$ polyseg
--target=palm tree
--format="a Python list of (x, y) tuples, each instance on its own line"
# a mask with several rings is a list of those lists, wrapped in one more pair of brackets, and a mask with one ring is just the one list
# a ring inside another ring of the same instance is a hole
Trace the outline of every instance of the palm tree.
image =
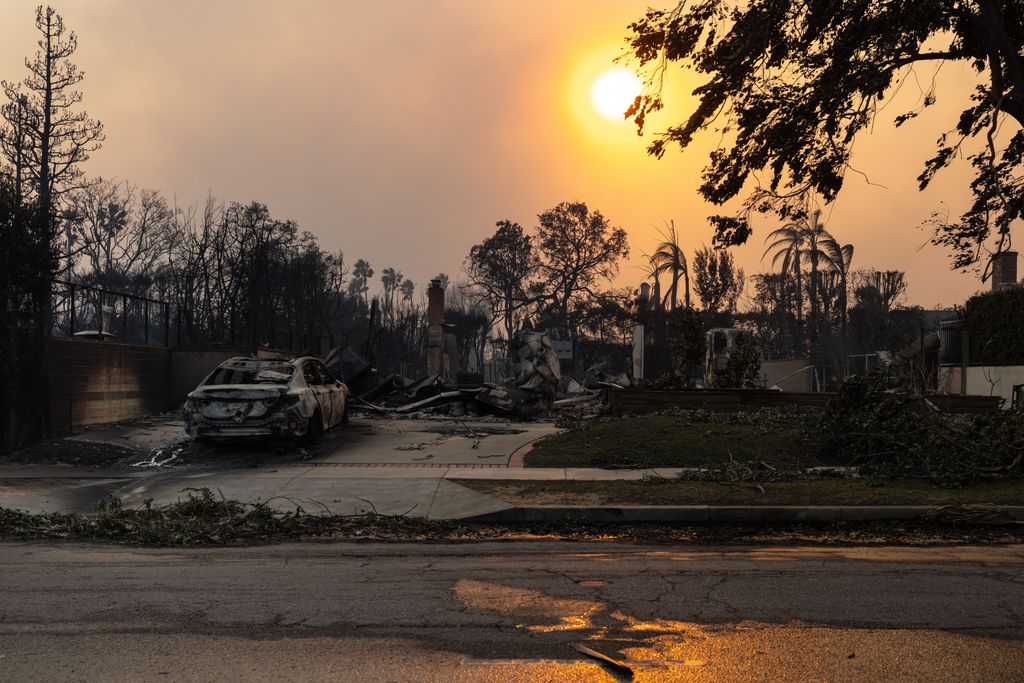
[[(766, 248), (762, 259), (773, 251), (772, 265), (773, 269), (781, 261), (780, 273), (786, 278), (792, 277), (795, 285), (793, 290), (796, 296), (795, 313), (797, 328), (796, 338), (801, 347), (803, 343), (802, 326), (802, 318), (803, 306), (801, 257), (805, 242), (804, 233), (800, 224), (791, 222), (773, 231), (767, 236), (766, 241), (773, 240)], [(788, 292), (785, 300), (788, 301)]]
[(827, 237), (821, 240), (822, 251), (826, 256), (828, 265), (838, 277), (838, 299), (837, 304), (840, 309), (840, 319), (841, 329), (845, 330), (847, 321), (848, 294), (849, 280), (854, 249), (852, 244), (841, 245), (831, 234), (826, 233)]
[(382, 270), (381, 280), (383, 287), (385, 312), (389, 317), (393, 314), (395, 293), (402, 282), (404, 277), (401, 272), (389, 267)]
[(356, 296), (362, 295), (364, 301), (364, 305), (369, 306), (368, 298), (369, 282), (373, 275), (374, 271), (369, 262), (363, 259), (358, 259), (353, 267), (352, 278), (349, 285), (350, 293)]
[(661, 289), (660, 276), (664, 268), (656, 262), (653, 256), (649, 256), (647, 266), (638, 266), (650, 279), (652, 283), (652, 293), (650, 301), (653, 304), (654, 310), (664, 310), (664, 302), (661, 296)]
[(821, 303), (819, 292), (819, 274), (822, 265), (840, 273), (841, 285), (841, 305), (845, 327), (846, 283), (853, 254), (853, 245), (840, 245), (820, 221), (821, 211), (816, 209), (811, 215), (786, 224), (769, 234), (768, 240), (775, 239), (766, 249), (764, 256), (774, 250), (773, 266), (782, 260), (782, 272), (787, 272), (792, 267), (796, 280), (797, 308), (797, 321), (801, 320), (803, 301), (801, 264), (803, 259), (809, 262), (810, 270), (808, 286), (810, 341), (816, 341)]
[(410, 279), (405, 279), (400, 286), (400, 290), (403, 302), (411, 305), (415, 289), (415, 283)]
[(665, 231), (658, 230), (663, 240), (650, 257), (651, 265), (656, 265), (661, 270), (670, 270), (672, 276), (669, 294), (670, 302), (670, 310), (675, 310), (678, 300), (678, 287), (680, 276), (684, 279), (685, 287), (685, 308), (691, 308), (689, 268), (685, 254), (682, 249), (677, 231), (673, 221), (667, 221)]
[(810, 262), (809, 300), (810, 306), (809, 316), (810, 338), (812, 344), (816, 341), (818, 333), (820, 306), (819, 287), (819, 265), (824, 259), (827, 263), (828, 259), (823, 250), (823, 243), (830, 239), (835, 244), (834, 238), (825, 230), (824, 226), (820, 221), (820, 210), (816, 210), (812, 215), (810, 223), (804, 222), (803, 229), (806, 247), (805, 252)]

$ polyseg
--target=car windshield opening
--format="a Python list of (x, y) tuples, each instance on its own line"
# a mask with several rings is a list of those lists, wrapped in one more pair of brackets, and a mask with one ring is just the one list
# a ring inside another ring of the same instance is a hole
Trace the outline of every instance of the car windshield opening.
[(269, 366), (244, 368), (240, 367), (220, 367), (204, 383), (209, 386), (237, 384), (287, 384), (291, 379), (294, 368), (289, 365), (275, 365)]

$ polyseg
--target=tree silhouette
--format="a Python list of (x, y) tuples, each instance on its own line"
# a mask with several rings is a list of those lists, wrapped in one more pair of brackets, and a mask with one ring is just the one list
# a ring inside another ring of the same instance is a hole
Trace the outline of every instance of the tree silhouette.
[(349, 283), (349, 294), (355, 297), (362, 297), (364, 305), (368, 307), (369, 303), (368, 290), (369, 292), (369, 283), (374, 274), (374, 271), (369, 262), (363, 259), (358, 259), (353, 267), (351, 279)]
[[(980, 75), (980, 82), (952, 131), (938, 135), (938, 150), (917, 179), (922, 189), (955, 158), (968, 156), (974, 169), (973, 203), (956, 221), (936, 216), (934, 242), (951, 250), (955, 269), (978, 263), (987, 246), (997, 251), (1008, 247), (1012, 224), (1024, 216), (1024, 173), (1024, 4), (1018, 0), (917, 0), (913, 3), (883, 1), (841, 2), (684, 0), (669, 10), (651, 10), (630, 26), (629, 46), (640, 68), (646, 70), (648, 89), (627, 112), (642, 130), (648, 113), (662, 109), (662, 82), (671, 63), (687, 64), (707, 78), (694, 91), (699, 103), (686, 121), (668, 127), (647, 149), (659, 158), (671, 143), (686, 149), (701, 130), (721, 134), (724, 142), (710, 154), (699, 191), (709, 201), (719, 206), (749, 190), (738, 215), (714, 217), (717, 245), (743, 244), (750, 234), (750, 212), (776, 213), (785, 222), (808, 216), (804, 199), (812, 190), (830, 204), (842, 188), (856, 138), (872, 127), (883, 103), (909, 79), (916, 79), (915, 65), (961, 63)], [(933, 87), (913, 110), (896, 115), (897, 128), (937, 101)], [(1016, 130), (1002, 136), (996, 135), (1007, 116), (1017, 122)]]
[(847, 281), (853, 254), (853, 245), (841, 245), (825, 228), (820, 219), (820, 211), (815, 210), (809, 216), (787, 223), (769, 234), (766, 240), (774, 240), (765, 248), (764, 257), (773, 251), (772, 266), (782, 262), (781, 273), (788, 273), (792, 267), (797, 301), (797, 320), (801, 319), (803, 304), (803, 284), (802, 263), (808, 263), (810, 270), (807, 280), (810, 338), (812, 343), (816, 341), (820, 325), (820, 314), (823, 302), (819, 291), (822, 281), (821, 273), (824, 266), (838, 273), (841, 280), (840, 307), (845, 310)]
[(518, 329), (522, 311), (529, 305), (528, 285), (537, 270), (537, 260), (531, 237), (526, 234), (520, 225), (508, 220), (496, 222), (497, 229), (493, 235), (471, 248), (464, 269), (471, 286), (479, 291), (491, 310), (494, 319), (500, 318), (503, 322), (505, 339), (510, 341)]
[(383, 270), (381, 276), (381, 280), (383, 288), (383, 302), (382, 306), (384, 316), (390, 320), (393, 318), (395, 310), (396, 296), (399, 288), (402, 283), (404, 276), (400, 271), (390, 267)]
[(17, 171), (25, 174), (24, 179), (39, 207), (39, 215), (49, 223), (53, 220), (56, 205), (64, 194), (83, 186), (83, 173), (80, 166), (104, 140), (102, 123), (89, 118), (86, 112), (74, 110), (82, 100), (82, 94), (74, 88), (85, 76), (70, 60), (77, 49), (77, 35), (68, 31), (61, 16), (51, 7), (37, 8), (35, 25), (40, 34), (39, 49), (33, 57), (25, 62), (30, 74), (19, 84), (3, 81), (2, 86), (8, 101), (2, 111), (5, 120), (4, 151)]
[(582, 202), (563, 202), (538, 216), (537, 243), (540, 259), (538, 270), (540, 281), (534, 288), (534, 292), (547, 302), (550, 311), (571, 335), (575, 335), (574, 305), (578, 299), (598, 296), (597, 284), (599, 280), (612, 278), (618, 273), (619, 261), (629, 255), (627, 235), (623, 229), (613, 227), (599, 211), (592, 211)]
[(174, 237), (174, 214), (161, 194), (153, 190), (142, 190), (127, 182), (120, 183), (98, 179), (93, 183), (71, 196), (69, 202), (75, 219), (71, 227), (71, 233), (80, 247), (80, 253), (88, 266), (83, 273), (88, 281), (111, 290), (144, 294), (169, 251)]
[[(31, 204), (32, 232), (22, 246), (34, 250), (24, 255), (24, 263), (34, 267), (32, 278), (21, 280), (17, 288), (5, 292), (3, 305), (18, 313), (19, 325), (25, 332), (24, 339), (15, 334), (8, 353), (22, 356), (21, 365), (31, 368), (36, 377), (46, 377), (48, 372), (46, 341), (52, 318), (51, 279), (58, 268), (54, 253), (57, 209), (64, 194), (81, 186), (82, 172), (80, 166), (103, 142), (102, 125), (76, 109), (83, 96), (74, 88), (84, 76), (70, 60), (78, 46), (74, 32), (68, 32), (61, 17), (51, 7), (37, 9), (35, 25), (40, 34), (39, 48), (34, 57), (25, 61), (29, 74), (21, 83), (0, 82), (7, 101), (0, 109), (0, 148), (9, 163), (0, 165), (0, 180), (16, 207)], [(18, 429), (18, 439), (35, 438), (49, 430), (49, 397), (47, 382), (37, 382), (24, 395), (21, 407), (26, 418)]]
[(697, 293), (701, 300), (704, 311), (709, 321), (721, 313), (731, 313), (735, 311), (739, 296), (743, 289), (745, 278), (743, 270), (735, 267), (733, 256), (726, 250), (705, 247), (695, 252), (693, 261), (694, 285)]
[(659, 270), (668, 270), (672, 276), (669, 294), (670, 303), (669, 310), (675, 310), (678, 302), (678, 285), (681, 276), (684, 280), (685, 302), (685, 308), (691, 308), (690, 287), (690, 275), (686, 257), (681, 245), (674, 221), (669, 221), (664, 231), (659, 231), (662, 239), (657, 248), (650, 258), (651, 262), (659, 267)]
[(401, 284), (399, 288), (401, 293), (401, 298), (404, 303), (411, 305), (412, 303), (415, 290), (415, 283), (410, 279), (405, 279)]

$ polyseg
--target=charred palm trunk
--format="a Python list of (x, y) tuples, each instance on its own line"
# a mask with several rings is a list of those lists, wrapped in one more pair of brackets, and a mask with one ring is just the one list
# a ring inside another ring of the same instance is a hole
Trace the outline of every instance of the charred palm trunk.
[(801, 352), (805, 352), (806, 346), (803, 313), (803, 286), (799, 252), (798, 251), (793, 261), (794, 290), (795, 298), (795, 311), (797, 334), (797, 341), (798, 347)]
[(809, 288), (809, 297), (810, 301), (809, 314), (809, 340), (813, 351), (817, 340), (819, 311), (818, 262), (818, 255), (816, 250), (812, 250), (809, 255), (811, 263), (811, 268)]
[(691, 309), (691, 288), (688, 267), (683, 269), (683, 271), (685, 290), (684, 294), (685, 296), (685, 305), (686, 309)]

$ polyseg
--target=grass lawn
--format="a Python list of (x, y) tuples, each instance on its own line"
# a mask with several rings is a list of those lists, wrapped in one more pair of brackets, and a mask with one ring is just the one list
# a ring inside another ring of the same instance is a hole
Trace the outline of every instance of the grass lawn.
[(731, 456), (734, 460), (798, 461), (807, 465), (819, 464), (812, 458), (813, 449), (793, 416), (759, 416), (755, 414), (714, 416), (702, 413), (691, 415), (682, 413), (637, 416), (590, 423), (583, 429), (567, 431), (538, 441), (524, 458), (526, 467), (681, 467), (728, 462)]
[(858, 479), (824, 479), (755, 484), (749, 483), (724, 484), (715, 482), (658, 480), (652, 481), (530, 481), (461, 480), (460, 484), (518, 505), (841, 505), (923, 505), (956, 503), (967, 504), (989, 503), (1000, 505), (1024, 505), (1024, 480), (983, 482), (965, 489), (943, 489), (923, 481), (896, 481), (873, 487)]

